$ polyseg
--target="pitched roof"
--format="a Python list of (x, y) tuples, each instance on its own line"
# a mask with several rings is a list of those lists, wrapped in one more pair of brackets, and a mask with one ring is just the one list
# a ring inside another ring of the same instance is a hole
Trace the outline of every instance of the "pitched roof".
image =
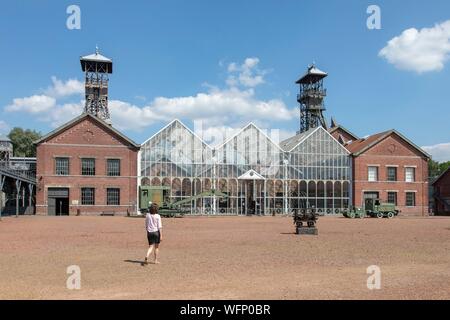
[(302, 141), (313, 132), (318, 129), (317, 128), (313, 128), (298, 134), (279, 143), (280, 148), (287, 152), (291, 151), (294, 148)]
[(305, 75), (300, 78), (296, 83), (300, 84), (301, 83), (306, 83), (315, 82), (319, 80), (328, 76), (329, 75), (325, 72), (319, 69), (313, 64), (314, 65), (309, 66), (307, 71)]
[(450, 167), (448, 168), (446, 169), (448, 170), (446, 170), (433, 181), (435, 182), (432, 182), (432, 185), (435, 185), (436, 183), (437, 182), (442, 178), (448, 174), (450, 173)]
[(431, 156), (404, 136), (395, 130), (393, 129), (387, 131), (375, 134), (370, 136), (366, 138), (356, 140), (346, 146), (347, 149), (351, 152), (353, 156), (358, 156), (393, 134), (395, 134), (415, 149), (421, 153), (430, 160)]
[(357, 140), (359, 139), (358, 136), (357, 136), (344, 127), (340, 125), (335, 125), (337, 126), (333, 126), (327, 130), (331, 134), (340, 129), (349, 135), (353, 138), (355, 139), (353, 140)]
[(136, 143), (109, 124), (97, 117), (88, 113), (84, 113), (79, 116), (75, 118), (64, 124), (58, 128), (52, 131), (38, 140), (33, 143), (38, 145), (57, 135), (63, 131), (67, 129), (80, 122), (86, 118), (89, 118), (95, 121), (103, 127), (117, 135), (124, 140), (134, 147), (140, 150), (140, 145)]

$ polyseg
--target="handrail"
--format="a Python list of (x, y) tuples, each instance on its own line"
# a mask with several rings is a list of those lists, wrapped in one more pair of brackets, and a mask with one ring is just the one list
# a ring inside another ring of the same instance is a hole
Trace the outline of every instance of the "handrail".
[(11, 177), (15, 179), (23, 180), (24, 181), (32, 184), (36, 184), (36, 175), (34, 171), (27, 170), (23, 170), (15, 169), (10, 166), (9, 162), (2, 161), (1, 163), (0, 161), (0, 172), (3, 175)]

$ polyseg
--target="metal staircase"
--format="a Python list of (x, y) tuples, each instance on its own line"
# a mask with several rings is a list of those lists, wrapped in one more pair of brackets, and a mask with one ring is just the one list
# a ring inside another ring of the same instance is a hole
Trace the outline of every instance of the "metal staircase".
[(434, 198), (441, 202), (444, 206), (445, 210), (450, 210), (450, 199), (444, 198), (438, 193), (437, 192), (434, 194)]

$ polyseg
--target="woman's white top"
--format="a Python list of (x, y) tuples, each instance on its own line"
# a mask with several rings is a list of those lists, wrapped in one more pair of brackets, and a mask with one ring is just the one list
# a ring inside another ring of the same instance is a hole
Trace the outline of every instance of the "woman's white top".
[(161, 216), (159, 214), (155, 214), (153, 215), (149, 213), (147, 213), (146, 216), (145, 225), (148, 233), (149, 232), (155, 232), (160, 231), (158, 230), (162, 228)]

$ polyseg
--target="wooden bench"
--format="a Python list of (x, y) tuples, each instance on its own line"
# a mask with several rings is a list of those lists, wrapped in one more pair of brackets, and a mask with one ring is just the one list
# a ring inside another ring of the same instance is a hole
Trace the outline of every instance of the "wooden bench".
[(105, 212), (105, 211), (101, 213), (101, 216), (114, 216), (115, 214), (115, 212)]

